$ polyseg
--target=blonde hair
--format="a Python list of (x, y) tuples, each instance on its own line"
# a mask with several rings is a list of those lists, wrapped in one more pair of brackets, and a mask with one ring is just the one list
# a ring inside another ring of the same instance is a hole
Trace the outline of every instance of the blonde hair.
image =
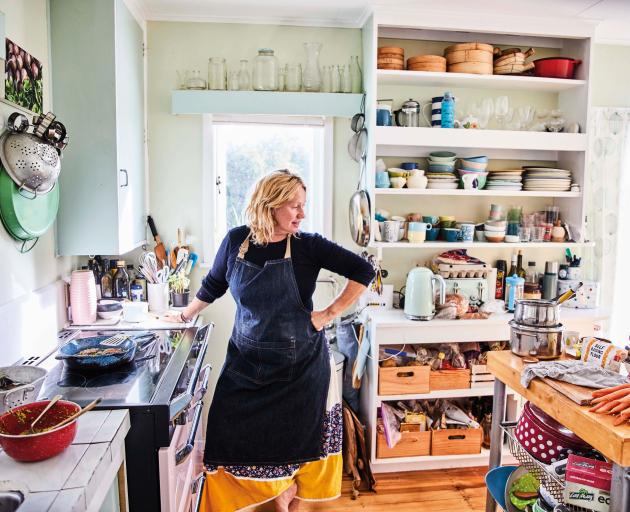
[(273, 211), (292, 198), (300, 187), (306, 191), (305, 183), (300, 176), (284, 169), (274, 171), (260, 178), (255, 184), (248, 204), (245, 211), (253, 242), (259, 245), (267, 245), (272, 239), (275, 227), (275, 220), (273, 216)]

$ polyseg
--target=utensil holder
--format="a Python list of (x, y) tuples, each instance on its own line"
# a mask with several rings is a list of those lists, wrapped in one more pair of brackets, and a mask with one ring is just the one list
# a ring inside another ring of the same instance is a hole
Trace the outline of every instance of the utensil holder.
[(182, 293), (171, 292), (171, 303), (173, 307), (186, 307), (189, 302), (189, 296), (190, 292), (189, 290)]
[(152, 312), (159, 313), (163, 313), (167, 311), (169, 307), (169, 296), (168, 283), (147, 283), (147, 290), (149, 309)]

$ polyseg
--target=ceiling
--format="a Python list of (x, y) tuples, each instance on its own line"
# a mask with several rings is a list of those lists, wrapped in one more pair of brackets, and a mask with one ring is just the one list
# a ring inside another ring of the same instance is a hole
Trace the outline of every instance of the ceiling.
[[(436, 0), (267, 0), (263, 1), (257, 0), (127, 0), (144, 20), (227, 22), (285, 24), (321, 26), (356, 27), (361, 25), (366, 15), (373, 7), (435, 10)], [(534, 16), (538, 14), (551, 17), (571, 17), (600, 21), (596, 33), (596, 42), (614, 44), (630, 44), (630, 0), (533, 0), (521, 1), (489, 0), (448, 0), (448, 10), (469, 13), (480, 17), (484, 12), (497, 14)]]

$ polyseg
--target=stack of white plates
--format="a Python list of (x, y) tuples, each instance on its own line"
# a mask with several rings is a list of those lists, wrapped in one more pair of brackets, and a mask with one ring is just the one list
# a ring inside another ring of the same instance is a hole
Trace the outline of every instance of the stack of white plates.
[(427, 173), (428, 182), (427, 187), (429, 189), (457, 189), (459, 185), (458, 179), (454, 174), (450, 173)]
[(519, 191), (522, 190), (522, 174), (524, 171), (520, 169), (511, 170), (510, 168), (505, 170), (491, 170), (486, 183), (485, 190)]
[(524, 190), (531, 191), (554, 191), (558, 192), (570, 190), (572, 178), (572, 174), (570, 170), (540, 167), (525, 167), (524, 186)]

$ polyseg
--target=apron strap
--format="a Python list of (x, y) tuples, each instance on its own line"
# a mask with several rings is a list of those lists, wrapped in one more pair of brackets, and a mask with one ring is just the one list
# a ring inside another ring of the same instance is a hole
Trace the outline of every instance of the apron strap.
[[(251, 231), (240, 246), (238, 254), (238, 259), (243, 259), (249, 247), (249, 243)], [(291, 246), (290, 241), (291, 235), (289, 234), (286, 239), (287, 241), (284, 259), (291, 259)]]

